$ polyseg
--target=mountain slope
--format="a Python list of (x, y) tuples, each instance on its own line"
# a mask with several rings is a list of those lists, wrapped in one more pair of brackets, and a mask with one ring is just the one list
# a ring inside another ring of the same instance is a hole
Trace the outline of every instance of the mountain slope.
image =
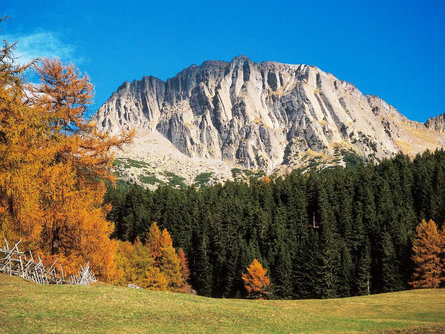
[[(125, 82), (93, 116), (99, 130), (114, 133), (134, 127), (139, 133), (133, 146), (128, 149), (125, 157), (138, 157), (144, 161), (150, 161), (148, 142), (161, 133), (173, 146), (156, 153), (178, 156), (178, 151), (183, 155), (169, 167), (177, 170), (177, 164), (185, 164), (199, 171), (216, 171), (212, 164), (204, 168), (198, 167), (210, 161), (219, 161), (226, 166), (218, 178), (230, 178), (229, 171), (235, 167), (263, 170), (268, 173), (309, 165), (314, 159), (323, 164), (343, 164), (344, 154), (356, 154), (365, 160), (382, 159), (400, 151), (410, 154), (444, 145), (443, 120), (430, 121), (425, 124), (408, 120), (394, 108), (376, 96), (363, 95), (356, 87), (313, 66), (284, 64), (272, 62), (255, 63), (241, 55), (230, 62), (208, 61), (199, 66), (193, 65), (165, 82), (153, 77), (144, 77), (141, 81)], [(190, 179), (191, 175), (184, 173), (185, 179)]]

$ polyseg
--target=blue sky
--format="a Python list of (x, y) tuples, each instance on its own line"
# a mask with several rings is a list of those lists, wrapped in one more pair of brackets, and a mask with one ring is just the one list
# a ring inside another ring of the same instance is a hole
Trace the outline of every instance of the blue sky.
[(83, 71), (88, 73), (96, 88), (95, 108), (99, 107), (122, 82), (138, 79), (145, 75), (153, 75), (165, 80), (192, 64), (199, 64), (208, 59), (229, 60), (242, 53), (255, 61), (273, 60), (286, 63), (315, 65), (358, 87), (363, 93), (378, 95), (411, 119), (420, 121), (445, 112), (444, 96), (445, 58), (445, 1), (384, 1), (241, 1), (125, 1), (1, 0), (0, 16), (10, 15), (10, 19), (2, 27), (1, 37), (19, 41), (18, 53), (25, 60), (35, 57), (56, 56), (67, 62), (72, 62)]

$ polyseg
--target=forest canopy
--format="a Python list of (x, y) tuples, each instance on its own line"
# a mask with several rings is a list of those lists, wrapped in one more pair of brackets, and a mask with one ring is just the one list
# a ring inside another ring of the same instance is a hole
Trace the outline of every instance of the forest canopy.
[(445, 150), (418, 154), (414, 159), (402, 154), (375, 164), (362, 164), (355, 170), (340, 167), (303, 174), (296, 171), (285, 177), (265, 181), (252, 179), (250, 183), (232, 182), (199, 190), (192, 187), (177, 189), (165, 186), (153, 191), (143, 189), (135, 185), (125, 185), (108, 189), (105, 201), (113, 206), (107, 218), (115, 223), (114, 237), (123, 240), (144, 239), (153, 220), (171, 233), (175, 247), (182, 247), (188, 256), (191, 285), (202, 295), (218, 297), (240, 297), (248, 296), (241, 277), (253, 260), (258, 258), (270, 277), (272, 294), (276, 298), (318, 298), (337, 297), (394, 291), (410, 288), (414, 267), (412, 248), (417, 226), (423, 219), (435, 221), (441, 227), (445, 219)]

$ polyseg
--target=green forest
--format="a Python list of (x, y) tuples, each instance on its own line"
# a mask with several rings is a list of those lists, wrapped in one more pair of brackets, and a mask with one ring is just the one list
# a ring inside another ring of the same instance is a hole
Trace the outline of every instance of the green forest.
[(271, 281), (270, 297), (283, 299), (326, 298), (362, 295), (408, 289), (413, 272), (412, 249), (417, 226), (423, 219), (436, 221), (440, 228), (445, 219), (445, 150), (418, 154), (414, 159), (402, 154), (378, 163), (360, 164), (351, 168), (337, 167), (303, 173), (296, 171), (285, 177), (257, 179), (253, 178), (248, 182), (232, 182), (204, 188), (162, 186), (153, 192), (134, 185), (109, 186), (104, 200), (113, 206), (107, 218), (115, 224), (114, 238), (133, 242), (138, 238), (144, 241), (151, 224), (155, 222), (170, 232), (174, 246), (183, 248), (188, 259), (191, 285), (200, 295), (226, 298), (243, 297), (247, 294), (241, 277), (253, 259), (258, 259), (266, 269)]

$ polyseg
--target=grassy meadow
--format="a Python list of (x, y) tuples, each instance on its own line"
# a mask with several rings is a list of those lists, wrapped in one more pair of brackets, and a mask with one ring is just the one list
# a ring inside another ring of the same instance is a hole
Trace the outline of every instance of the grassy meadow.
[(40, 285), (5, 275), (0, 275), (0, 333), (345, 333), (366, 332), (389, 333), (445, 333), (445, 289), (407, 291), (368, 296), (326, 300), (266, 301), (224, 299), (214, 299), (197, 296), (164, 292), (157, 292), (98, 284), (91, 286), (56, 286)]

